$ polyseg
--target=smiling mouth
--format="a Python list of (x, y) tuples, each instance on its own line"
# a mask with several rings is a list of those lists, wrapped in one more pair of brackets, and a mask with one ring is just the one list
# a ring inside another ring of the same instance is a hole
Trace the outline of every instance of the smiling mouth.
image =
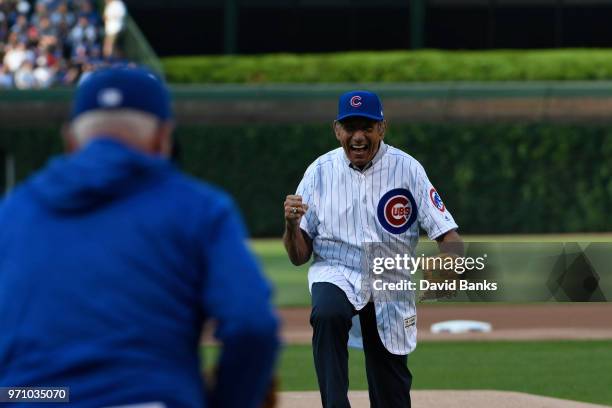
[(368, 144), (350, 144), (350, 150), (358, 153), (362, 152), (366, 152), (368, 150), (369, 146)]

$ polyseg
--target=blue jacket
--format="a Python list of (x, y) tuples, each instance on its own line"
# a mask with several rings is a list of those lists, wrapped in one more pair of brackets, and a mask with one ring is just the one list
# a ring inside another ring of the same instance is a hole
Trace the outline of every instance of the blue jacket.
[[(99, 139), (75, 155), (59, 157), (9, 195), (0, 207), (0, 386), (70, 386), (70, 407), (97, 407), (158, 400), (170, 407), (255, 407), (268, 386), (279, 343), (277, 335), (278, 323), (270, 304), (270, 290), (245, 242), (245, 233), (238, 211), (226, 194), (182, 174), (167, 161), (142, 154), (109, 139)], [(204, 321), (216, 320), (216, 336), (224, 345), (219, 359), (215, 393), (207, 393), (202, 382), (198, 343)]]

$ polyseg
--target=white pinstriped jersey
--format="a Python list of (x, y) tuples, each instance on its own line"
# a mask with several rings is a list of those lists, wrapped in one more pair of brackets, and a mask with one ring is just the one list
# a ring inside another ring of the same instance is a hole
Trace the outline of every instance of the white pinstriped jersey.
[[(418, 242), (420, 227), (426, 231), (431, 240), (458, 227), (430, 182), (421, 164), (407, 153), (381, 142), (380, 148), (369, 166), (363, 172), (352, 167), (342, 148), (335, 149), (320, 157), (308, 167), (296, 191), (310, 207), (299, 225), (313, 240), (313, 262), (309, 269), (308, 277), (310, 290), (314, 282), (328, 282), (334, 284), (344, 291), (356, 310), (361, 310), (371, 298), (369, 284), (362, 288), (362, 262), (364, 258), (363, 243), (383, 243), (398, 244), (414, 252)], [(405, 302), (379, 302), (374, 298), (378, 331), (384, 345), (391, 353), (401, 355), (410, 353), (416, 346), (416, 328), (415, 319), (416, 313), (414, 293)], [(355, 344), (354, 334), (359, 331), (351, 330), (351, 344)]]

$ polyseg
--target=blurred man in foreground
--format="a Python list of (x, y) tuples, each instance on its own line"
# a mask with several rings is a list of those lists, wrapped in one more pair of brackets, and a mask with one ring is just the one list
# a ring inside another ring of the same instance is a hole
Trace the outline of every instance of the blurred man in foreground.
[[(179, 173), (169, 161), (172, 128), (170, 98), (164, 84), (145, 69), (115, 68), (95, 72), (77, 89), (70, 126), (64, 137), (70, 154), (53, 160), (48, 166), (14, 191), (0, 207), (0, 387), (70, 387), (70, 406), (95, 407), (150, 403), (157, 407), (258, 407), (269, 383), (278, 346), (277, 321), (270, 304), (270, 290), (246, 245), (244, 228), (232, 200), (222, 192)], [(207, 392), (200, 376), (199, 341), (203, 324), (210, 319), (216, 322), (216, 336), (223, 344), (213, 391)]]

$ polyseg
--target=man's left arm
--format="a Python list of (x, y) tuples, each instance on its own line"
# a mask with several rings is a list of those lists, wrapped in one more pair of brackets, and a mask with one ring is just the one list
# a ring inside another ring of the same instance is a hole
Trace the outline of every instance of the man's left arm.
[[(417, 195), (418, 217), (419, 224), (428, 234), (429, 238), (437, 242), (439, 253), (435, 258), (455, 258), (464, 256), (464, 247), (463, 240), (457, 232), (458, 227), (440, 195), (428, 178), (423, 167), (418, 165), (415, 190)], [(438, 270), (425, 268), (423, 272), (423, 278), (429, 281), (442, 282), (459, 279), (459, 275), (452, 270)], [(454, 296), (457, 292), (441, 291), (428, 291), (422, 294), (421, 300)], [(441, 262), (432, 262), (431, 265), (439, 265)]]
[(464, 245), (463, 240), (459, 234), (457, 233), (456, 228), (447, 232), (436, 238), (436, 240), (439, 250), (440, 254), (447, 254), (451, 256), (456, 256), (460, 257), (464, 256)]
[[(463, 241), (459, 234), (453, 229), (435, 238), (439, 250), (439, 254), (432, 258), (441, 258), (444, 262), (448, 262), (449, 258), (454, 262), (455, 258), (464, 256), (464, 246)], [(437, 269), (441, 263), (432, 262), (425, 265), (434, 265), (433, 269), (423, 268), (423, 279), (432, 282), (439, 283), (457, 281), (462, 277), (453, 269)], [(437, 289), (423, 292), (419, 300), (427, 300), (443, 298), (451, 298), (457, 295), (457, 290), (447, 290)]]
[(429, 180), (423, 167), (419, 163), (416, 167), (414, 190), (418, 214), (418, 224), (427, 232), (429, 239), (437, 241), (439, 246), (449, 247), (455, 245), (457, 241), (461, 241), (461, 239), (456, 231), (458, 226), (450, 212), (443, 201), (440, 195)]

